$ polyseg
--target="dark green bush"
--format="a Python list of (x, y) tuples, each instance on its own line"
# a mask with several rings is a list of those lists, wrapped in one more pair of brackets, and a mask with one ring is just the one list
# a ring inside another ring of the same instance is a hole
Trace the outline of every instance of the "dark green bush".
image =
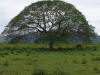
[(82, 64), (87, 64), (87, 61), (86, 60), (82, 60)]
[(34, 75), (47, 75), (44, 70), (40, 69), (35, 69), (33, 73), (31, 74)]
[(98, 73), (100, 73), (100, 69), (98, 67), (94, 67), (94, 71)]
[(9, 66), (10, 65), (8, 60), (7, 59), (4, 63), (4, 66)]
[(97, 58), (92, 58), (92, 61), (100, 61), (100, 57), (95, 57)]

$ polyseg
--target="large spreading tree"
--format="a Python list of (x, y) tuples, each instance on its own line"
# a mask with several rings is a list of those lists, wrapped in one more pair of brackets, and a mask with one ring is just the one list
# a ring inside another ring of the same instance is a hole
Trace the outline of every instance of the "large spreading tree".
[(48, 0), (44, 1), (39, 1), (35, 3), (33, 3), (29, 6), (28, 6), (19, 14), (15, 17), (10, 22), (6, 27), (3, 33), (3, 34), (7, 36), (7, 38), (13, 39), (17, 37), (19, 37), (23, 35), (27, 34), (31, 32), (32, 33), (38, 33), (40, 37), (41, 36), (42, 36), (47, 39), (48, 39), (49, 45), (51, 50), (53, 47), (54, 42), (55, 44), (56, 39), (66, 39), (74, 37), (74, 36), (77, 37), (82, 40), (86, 42), (86, 41), (90, 41), (91, 37), (93, 37), (95, 36), (94, 27), (88, 24), (88, 21), (87, 23), (86, 19), (82, 13), (77, 10), (72, 4), (67, 3), (63, 1), (56, 0), (52, 1), (51, 0)]

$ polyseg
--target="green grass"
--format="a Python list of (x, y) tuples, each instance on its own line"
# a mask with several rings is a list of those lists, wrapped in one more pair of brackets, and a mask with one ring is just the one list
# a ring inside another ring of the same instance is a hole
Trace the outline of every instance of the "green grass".
[[(56, 44), (55, 46), (56, 50), (52, 51), (48, 50), (48, 45), (42, 44), (27, 44), (29, 43), (23, 44), (7, 44), (3, 43), (5, 44), (0, 44), (0, 75), (100, 75), (100, 44), (88, 44), (82, 45), (83, 48), (78, 50), (75, 48), (76, 44)], [(95, 47), (96, 49), (96, 50), (94, 49)]]

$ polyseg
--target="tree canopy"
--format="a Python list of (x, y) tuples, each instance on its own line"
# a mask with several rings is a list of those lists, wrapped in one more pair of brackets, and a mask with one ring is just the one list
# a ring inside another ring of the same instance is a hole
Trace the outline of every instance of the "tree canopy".
[(55, 40), (59, 38), (60, 39), (65, 39), (77, 37), (82, 40), (85, 41), (90, 41), (91, 36), (92, 37), (94, 37), (95, 33), (94, 31), (94, 27), (93, 26), (88, 24), (88, 22), (82, 13), (77, 10), (72, 4), (64, 2), (65, 1), (55, 0), (47, 0), (45, 1), (39, 1), (35, 3), (33, 3), (29, 6), (25, 7), (25, 9), (19, 13), (16, 17), (14, 17), (6, 27), (3, 33), (4, 34), (9, 38), (13, 38), (30, 33), (30, 32), (32, 33), (36, 33), (36, 31), (39, 35), (40, 34), (39, 36), (43, 35), (42, 36), (47, 39), (48, 39), (50, 46), (50, 48), (53, 48), (53, 44), (55, 41)]

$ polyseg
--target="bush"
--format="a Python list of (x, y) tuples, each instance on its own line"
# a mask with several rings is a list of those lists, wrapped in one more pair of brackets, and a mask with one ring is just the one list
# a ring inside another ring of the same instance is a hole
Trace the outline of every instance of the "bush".
[(82, 56), (85, 56), (85, 54), (82, 54)]
[(3, 70), (0, 70), (0, 75), (1, 75), (5, 72)]
[(95, 57), (97, 58), (92, 58), (92, 61), (100, 61), (100, 57)]
[(77, 44), (76, 47), (76, 48), (81, 49), (82, 47), (82, 45), (81, 44)]
[(82, 64), (86, 64), (87, 62), (88, 61), (84, 60), (83, 59)]
[(61, 69), (57, 69), (52, 72), (54, 73), (50, 75), (70, 75), (70, 73), (69, 72), (65, 72), (65, 71)]
[(94, 67), (94, 71), (97, 71), (95, 72), (100, 73), (100, 71), (98, 67)]
[(8, 60), (7, 59), (4, 63), (4, 66), (9, 66), (10, 65)]
[(34, 75), (48, 75), (43, 71), (45, 70), (39, 69), (35, 69), (33, 73), (31, 74)]
[(93, 50), (97, 50), (97, 48), (95, 47), (93, 47)]
[(75, 59), (73, 59), (73, 63), (78, 64), (78, 61)]

